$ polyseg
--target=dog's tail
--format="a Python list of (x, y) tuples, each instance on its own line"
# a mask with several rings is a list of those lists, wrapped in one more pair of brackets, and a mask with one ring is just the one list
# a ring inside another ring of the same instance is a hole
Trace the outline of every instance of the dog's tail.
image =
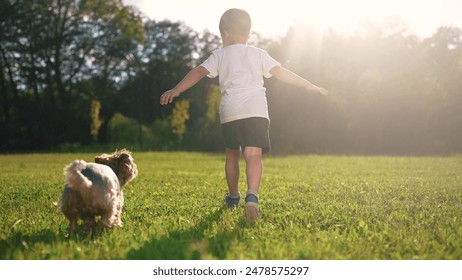
[(64, 168), (64, 172), (66, 177), (65, 184), (70, 188), (76, 190), (78, 190), (82, 188), (88, 188), (92, 187), (92, 182), (83, 175), (81, 171), (86, 168), (87, 164), (84, 160), (76, 160)]

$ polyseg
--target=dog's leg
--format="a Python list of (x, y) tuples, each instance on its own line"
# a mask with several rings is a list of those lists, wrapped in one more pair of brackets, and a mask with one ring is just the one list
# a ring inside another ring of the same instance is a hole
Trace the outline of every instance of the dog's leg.
[(121, 220), (121, 212), (119, 211), (118, 213), (114, 215), (114, 226), (124, 227), (123, 226), (123, 224)]
[(108, 211), (108, 212), (101, 216), (101, 222), (106, 226), (109, 228), (116, 226), (122, 227), (122, 222), (120, 216), (121, 213), (116, 211)]
[(101, 216), (101, 222), (106, 226), (109, 228), (112, 228), (114, 224), (114, 214), (111, 208), (110, 210), (108, 210), (103, 214)]
[(86, 234), (90, 234), (95, 232), (96, 226), (96, 221), (94, 216), (88, 216), (84, 218), (85, 230)]
[(76, 233), (77, 231), (77, 219), (70, 219), (70, 229), (72, 233)]
[(116, 209), (114, 210), (115, 214), (114, 217), (115, 215), (116, 220), (115, 225), (122, 227), (123, 225), (121, 220), (122, 210), (124, 202), (124, 198), (123, 191), (121, 190), (118, 195), (119, 200), (116, 200)]

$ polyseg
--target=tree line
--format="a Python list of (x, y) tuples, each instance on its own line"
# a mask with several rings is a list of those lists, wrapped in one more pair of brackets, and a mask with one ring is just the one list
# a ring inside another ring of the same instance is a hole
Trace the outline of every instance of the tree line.
[[(165, 107), (159, 105), (160, 94), (172, 87), (193, 67), (201, 63), (214, 50), (220, 47), (221, 39), (207, 30), (199, 32), (180, 22), (152, 20), (133, 7), (123, 4), (121, 0), (0, 0), (0, 135), (0, 152), (41, 150), (108, 145), (147, 150), (184, 150), (219, 151), (223, 150), (218, 114), (220, 95), (216, 79), (204, 79), (175, 102)], [(292, 26), (282, 38), (270, 39), (253, 32), (250, 43), (265, 49), (286, 67), (311, 81), (328, 89), (330, 93), (328, 97), (314, 95), (271, 79), (265, 80), (271, 123), (271, 139), (274, 153), (314, 153), (423, 155), (460, 153), (462, 148), (462, 31), (459, 27), (441, 26), (429, 38), (419, 38), (398, 20), (394, 20), (364, 25), (353, 34), (341, 34), (332, 29), (319, 33), (306, 26)]]

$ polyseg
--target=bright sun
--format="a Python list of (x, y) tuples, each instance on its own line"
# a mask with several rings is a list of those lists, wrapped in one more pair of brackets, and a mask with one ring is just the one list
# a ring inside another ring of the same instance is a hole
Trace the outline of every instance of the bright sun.
[[(390, 0), (386, 1), (360, 0), (330, 0), (316, 1), (308, 0), (304, 1), (290, 0), (285, 0), (280, 2), (271, 2), (267, 4), (262, 8), (259, 1), (242, 1), (242, 5), (248, 9), (254, 19), (254, 30), (264, 34), (275, 34), (282, 35), (287, 31), (287, 27), (293, 25), (303, 25), (319, 31), (329, 28), (333, 28), (340, 32), (349, 32), (353, 31), (366, 21), (375, 22), (381, 22), (386, 19), (392, 17), (398, 17), (403, 13), (417, 9), (421, 13), (414, 13), (414, 17), (424, 16), (427, 12), (420, 4), (423, 0), (401, 1)], [(406, 19), (402, 21), (406, 24)]]

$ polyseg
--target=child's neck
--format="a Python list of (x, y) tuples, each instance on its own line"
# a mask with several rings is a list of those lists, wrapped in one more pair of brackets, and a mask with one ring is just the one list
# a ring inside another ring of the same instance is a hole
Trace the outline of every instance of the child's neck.
[(240, 41), (235, 41), (237, 42), (227, 42), (222, 45), (225, 47), (237, 44), (247, 44), (247, 43), (245, 40), (244, 42)]
[(247, 44), (248, 38), (250, 37), (246, 36), (238, 35), (230, 33), (228, 33), (226, 37), (222, 38), (223, 42), (223, 46), (225, 47), (236, 44)]

